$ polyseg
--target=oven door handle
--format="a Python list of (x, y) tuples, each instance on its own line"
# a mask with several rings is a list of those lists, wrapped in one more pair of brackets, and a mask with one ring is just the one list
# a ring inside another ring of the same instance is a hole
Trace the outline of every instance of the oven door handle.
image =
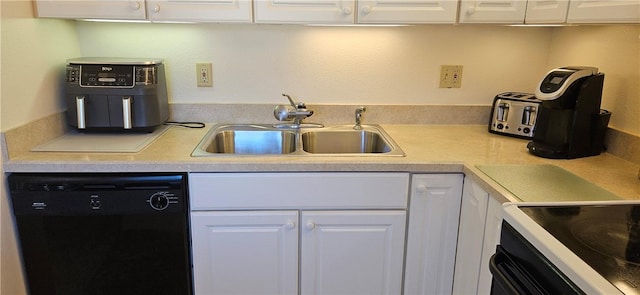
[(493, 275), (494, 281), (496, 283), (508, 294), (514, 295), (535, 294), (549, 294), (535, 281), (514, 261), (504, 251), (500, 245), (495, 253), (490, 259), (490, 270)]

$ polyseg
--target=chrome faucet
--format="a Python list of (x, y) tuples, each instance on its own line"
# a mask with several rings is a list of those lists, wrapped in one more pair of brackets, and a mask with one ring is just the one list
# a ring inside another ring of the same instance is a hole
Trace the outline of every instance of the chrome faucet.
[(362, 118), (362, 114), (366, 111), (366, 107), (363, 106), (358, 108), (355, 111), (355, 126), (352, 128), (356, 130), (360, 130), (362, 129), (361, 124)]
[(295, 102), (290, 96), (286, 94), (281, 94), (289, 100), (291, 107), (284, 105), (280, 105), (276, 106), (274, 110), (274, 117), (280, 121), (289, 121), (293, 120), (293, 128), (299, 128), (302, 122), (302, 120), (313, 115), (313, 110), (307, 110), (304, 102)]

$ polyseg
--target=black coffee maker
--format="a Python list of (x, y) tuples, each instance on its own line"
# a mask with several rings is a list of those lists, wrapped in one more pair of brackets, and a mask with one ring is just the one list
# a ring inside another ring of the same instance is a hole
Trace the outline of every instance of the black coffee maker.
[(536, 129), (532, 140), (528, 145), (529, 152), (540, 157), (558, 159), (570, 159), (598, 155), (604, 150), (604, 138), (611, 113), (605, 110), (600, 109), (604, 78), (604, 73), (599, 73), (596, 67), (564, 67), (551, 70), (542, 80), (535, 91), (535, 96), (542, 101), (539, 110)]

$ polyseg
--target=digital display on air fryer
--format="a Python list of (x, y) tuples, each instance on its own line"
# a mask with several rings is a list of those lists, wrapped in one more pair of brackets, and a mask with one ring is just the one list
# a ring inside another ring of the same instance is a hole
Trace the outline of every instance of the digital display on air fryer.
[(133, 87), (135, 84), (135, 67), (126, 65), (82, 65), (80, 68), (80, 86), (113, 87)]

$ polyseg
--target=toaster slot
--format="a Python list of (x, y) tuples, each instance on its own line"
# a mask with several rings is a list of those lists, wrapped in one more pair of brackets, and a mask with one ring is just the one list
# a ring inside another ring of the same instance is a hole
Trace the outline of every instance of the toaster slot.
[(508, 118), (508, 114), (509, 110), (510, 107), (508, 103), (504, 102), (500, 102), (498, 105), (496, 120), (502, 122), (506, 122)]
[(523, 111), (522, 118), (521, 122), (523, 125), (532, 126), (535, 124), (536, 114), (537, 111), (535, 106), (527, 106), (523, 108)]

